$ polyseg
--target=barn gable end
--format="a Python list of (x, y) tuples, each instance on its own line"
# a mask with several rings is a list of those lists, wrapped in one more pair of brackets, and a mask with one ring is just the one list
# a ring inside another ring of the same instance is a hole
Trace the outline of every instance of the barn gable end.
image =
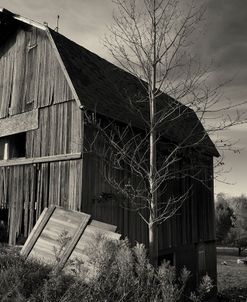
[(0, 48), (0, 96), (2, 100), (0, 110), (0, 117), (3, 118), (24, 112), (64, 102), (73, 99), (73, 95), (65, 77), (45, 31), (26, 25), (18, 28)]

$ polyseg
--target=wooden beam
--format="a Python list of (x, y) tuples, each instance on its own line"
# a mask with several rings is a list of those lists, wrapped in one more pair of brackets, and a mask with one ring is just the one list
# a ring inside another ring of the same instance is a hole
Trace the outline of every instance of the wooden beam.
[(4, 119), (0, 119), (0, 137), (2, 137), (28, 131), (38, 129), (38, 110), (39, 109), (19, 114)]
[(6, 160), (1, 160), (0, 163), (0, 167), (13, 166), (24, 165), (42, 163), (52, 162), (61, 161), (65, 161), (79, 159), (82, 157), (81, 151), (80, 153), (65, 154), (48, 156), (43, 157), (29, 158), (22, 158)]
[(52, 206), (48, 208), (45, 208), (31, 232), (28, 237), (21, 251), (21, 255), (25, 258), (27, 258), (33, 247), (50, 218), (54, 211), (56, 207), (57, 206)]

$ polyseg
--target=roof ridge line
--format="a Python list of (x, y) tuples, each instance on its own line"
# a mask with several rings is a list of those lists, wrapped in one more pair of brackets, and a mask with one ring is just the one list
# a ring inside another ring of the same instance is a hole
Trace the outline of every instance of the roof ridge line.
[(5, 14), (11, 16), (16, 20), (22, 22), (36, 27), (43, 30), (46, 30), (47, 26), (39, 22), (35, 21), (31, 19), (20, 15), (8, 10), (3, 7), (0, 7), (0, 13)]
[(17, 14), (14, 14), (13, 17), (15, 19), (18, 21), (20, 21), (27, 24), (31, 25), (38, 28), (42, 30), (46, 30), (48, 26), (39, 22), (33, 20), (29, 18), (27, 18)]

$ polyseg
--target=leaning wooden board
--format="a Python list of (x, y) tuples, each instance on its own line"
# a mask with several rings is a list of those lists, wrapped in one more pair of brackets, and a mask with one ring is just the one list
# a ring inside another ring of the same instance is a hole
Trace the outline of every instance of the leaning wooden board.
[(59, 237), (64, 233), (68, 239), (74, 240), (73, 239), (80, 225), (82, 225), (81, 233), (89, 223), (90, 215), (85, 214), (83, 213), (66, 211), (60, 208), (56, 208), (47, 223), (28, 256), (34, 258), (39, 258), (47, 263), (54, 263), (56, 260), (55, 256), (58, 252), (60, 248), (60, 245), (58, 241)]
[[(67, 261), (70, 260), (81, 258), (85, 258), (84, 251), (88, 244), (97, 238), (96, 234), (101, 234), (108, 238), (115, 239), (119, 239), (121, 235), (116, 233), (116, 226), (100, 222), (95, 220), (91, 220), (91, 215), (80, 212), (66, 210), (57, 206), (52, 206), (43, 210), (41, 215), (21, 251), (21, 253), (24, 257), (38, 259), (46, 263), (51, 264), (55, 263), (61, 268), (63, 268)], [(60, 249), (61, 246), (58, 240), (61, 236), (61, 234), (65, 234), (68, 241), (68, 243), (62, 252), (59, 256), (59, 263), (57, 263), (56, 254)]]

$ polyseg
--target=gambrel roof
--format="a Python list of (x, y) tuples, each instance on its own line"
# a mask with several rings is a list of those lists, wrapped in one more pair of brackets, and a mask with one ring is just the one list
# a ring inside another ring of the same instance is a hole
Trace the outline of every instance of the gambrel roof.
[[(100, 57), (44, 25), (12, 13), (4, 9), (0, 9), (0, 38), (2, 42), (20, 23), (25, 23), (45, 31), (48, 36), (59, 61), (66, 78), (79, 107), (125, 124), (130, 124), (134, 127), (142, 129), (146, 127), (144, 120), (136, 112), (131, 109), (130, 100), (134, 102), (145, 99), (145, 82), (141, 82), (132, 75)], [(159, 96), (157, 106), (160, 111), (169, 112), (176, 108), (170, 116), (168, 121), (164, 120), (159, 126), (159, 130), (161, 134), (172, 142), (185, 145), (199, 146), (201, 151), (212, 156), (219, 156), (218, 152), (196, 115), (192, 110), (178, 102), (164, 93)], [(139, 102), (138, 105), (143, 117), (148, 120), (149, 116), (148, 106), (147, 102)]]

